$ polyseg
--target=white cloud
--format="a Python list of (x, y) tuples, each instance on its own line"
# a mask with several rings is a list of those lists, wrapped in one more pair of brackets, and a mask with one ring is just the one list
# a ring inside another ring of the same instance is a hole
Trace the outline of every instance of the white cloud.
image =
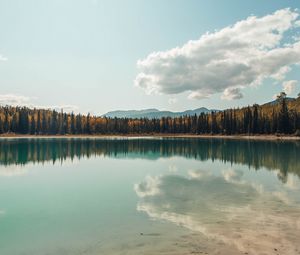
[(194, 91), (189, 94), (188, 98), (191, 99), (205, 99), (210, 98), (210, 97), (212, 93), (212, 91), (208, 89), (204, 89), (200, 92), (201, 91)]
[(276, 81), (280, 81), (284, 79), (286, 75), (291, 69), (289, 66), (285, 66), (281, 68), (280, 68), (278, 72), (270, 76), (272, 78)]
[(6, 61), (9, 60), (5, 57), (1, 55), (0, 56), (0, 61)]
[(223, 99), (238, 99), (242, 97), (241, 89), (250, 86), (259, 85), (267, 78), (278, 80), (283, 80), (293, 64), (300, 63), (300, 41), (298, 40), (286, 45), (281, 45), (284, 38), (284, 32), (292, 30), (296, 32), (296, 25), (299, 14), (297, 10), (283, 9), (260, 18), (252, 16), (233, 25), (226, 27), (219, 31), (210, 34), (208, 33), (204, 35), (198, 40), (188, 42), (181, 47), (177, 47), (167, 51), (155, 52), (151, 53), (145, 59), (137, 61), (137, 65), (140, 71), (135, 80), (135, 86), (142, 88), (148, 93), (167, 94), (171, 95), (185, 92), (189, 92), (189, 98), (199, 99), (208, 98), (214, 94), (223, 92)]
[(29, 102), (30, 98), (25, 96), (12, 94), (2, 94), (4, 95), (0, 95), (0, 105), (7, 105), (16, 106), (27, 105)]
[(241, 93), (241, 89), (239, 88), (226, 88), (224, 91), (222, 96), (221, 97), (222, 99), (229, 100), (239, 99), (243, 98), (243, 94)]
[(283, 82), (282, 87), (283, 85), (283, 91), (288, 95), (292, 94), (295, 90), (298, 82), (296, 81), (298, 80), (291, 80)]
[(53, 109), (59, 112), (62, 108), (64, 112), (78, 112), (79, 109), (78, 106), (66, 104), (58, 105), (53, 105), (49, 106), (45, 105), (39, 105), (32, 102), (34, 98), (28, 97), (22, 95), (8, 94), (2, 94), (4, 95), (0, 95), (0, 105), (5, 106), (5, 105), (16, 106), (25, 106), (30, 108), (47, 109)]

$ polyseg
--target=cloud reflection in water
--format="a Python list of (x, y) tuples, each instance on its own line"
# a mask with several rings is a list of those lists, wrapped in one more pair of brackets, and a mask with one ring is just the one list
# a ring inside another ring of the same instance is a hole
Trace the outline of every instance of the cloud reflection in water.
[(225, 244), (234, 246), (239, 251), (260, 254), (274, 252), (274, 249), (278, 249), (285, 254), (293, 254), (300, 249), (298, 242), (300, 238), (300, 221), (299, 216), (300, 208), (289, 202), (289, 193), (282, 190), (269, 191), (261, 184), (243, 179), (243, 171), (230, 169), (222, 172), (220, 176), (201, 170), (188, 170), (188, 176), (172, 175), (167, 175), (156, 177), (147, 177), (143, 182), (135, 185), (135, 190), (140, 199), (136, 210), (145, 213), (153, 219), (167, 221), (202, 234), (209, 238)]

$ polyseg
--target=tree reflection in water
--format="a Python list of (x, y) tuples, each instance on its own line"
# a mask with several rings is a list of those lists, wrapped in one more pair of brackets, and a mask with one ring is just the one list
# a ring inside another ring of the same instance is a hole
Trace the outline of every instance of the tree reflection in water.
[(181, 138), (147, 139), (86, 139), (51, 138), (47, 139), (4, 139), (0, 140), (0, 165), (24, 165), (30, 162), (44, 163), (48, 161), (57, 162), (63, 162), (68, 159), (80, 158), (87, 157), (85, 158), (100, 156), (122, 158), (144, 158), (154, 160), (163, 157), (180, 156), (203, 161), (212, 160), (218, 160), (225, 162), (236, 163), (246, 165), (250, 168), (257, 170), (262, 167), (272, 170), (279, 170), (278, 178), (285, 182), (287, 177), (287, 173), (293, 173), (300, 177), (300, 141), (265, 141), (243, 140), (217, 139)]

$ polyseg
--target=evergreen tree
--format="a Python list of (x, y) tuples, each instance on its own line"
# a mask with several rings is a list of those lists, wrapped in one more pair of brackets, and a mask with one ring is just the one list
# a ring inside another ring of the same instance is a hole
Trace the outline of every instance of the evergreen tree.
[(42, 134), (47, 134), (48, 129), (47, 116), (46, 111), (43, 111), (42, 116)]
[(35, 123), (34, 115), (31, 116), (30, 129), (30, 134), (36, 134), (36, 121)]
[(278, 116), (278, 132), (280, 133), (284, 133), (286, 134), (290, 132), (289, 111), (288, 113), (288, 110), (286, 100), (286, 93), (282, 91), (278, 97), (278, 100), (280, 104), (280, 108)]
[(36, 127), (37, 125), (36, 130), (37, 128), (37, 133), (40, 134), (42, 130), (42, 123), (41, 116), (41, 112), (39, 109), (37, 112), (37, 122)]
[(252, 128), (251, 133), (256, 134), (260, 133), (259, 132), (259, 118), (258, 120), (259, 116), (258, 110), (259, 106), (256, 104), (254, 104), (253, 107), (253, 113), (252, 124)]
[(71, 131), (70, 129), (71, 133), (71, 134), (75, 134), (76, 133), (76, 129), (75, 126), (76, 128), (75, 116), (73, 112), (71, 114), (71, 126), (70, 124), (71, 128)]
[(28, 113), (28, 109), (23, 107), (23, 109), (22, 107), (19, 113), (19, 119), (18, 123), (19, 121), (18, 132), (21, 134), (28, 134), (29, 132), (29, 124)]
[(4, 126), (3, 128), (4, 124), (2, 120), (0, 116), (0, 134), (3, 134), (4, 132)]

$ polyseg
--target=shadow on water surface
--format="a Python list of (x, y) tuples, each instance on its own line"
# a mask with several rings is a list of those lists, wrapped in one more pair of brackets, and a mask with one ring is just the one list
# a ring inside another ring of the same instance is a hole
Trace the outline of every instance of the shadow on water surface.
[(79, 159), (100, 156), (118, 158), (141, 158), (151, 160), (176, 156), (191, 158), (202, 161), (213, 160), (217, 160), (234, 164), (242, 164), (257, 170), (264, 167), (270, 170), (279, 170), (278, 178), (285, 182), (288, 173), (293, 173), (300, 177), (300, 141), (264, 141), (242, 140), (214, 139), (195, 139), (184, 138), (144, 139), (139, 139), (4, 139), (0, 141), (0, 165), (24, 165), (30, 162), (37, 163), (42, 163), (50, 161), (54, 163), (76, 158)]

